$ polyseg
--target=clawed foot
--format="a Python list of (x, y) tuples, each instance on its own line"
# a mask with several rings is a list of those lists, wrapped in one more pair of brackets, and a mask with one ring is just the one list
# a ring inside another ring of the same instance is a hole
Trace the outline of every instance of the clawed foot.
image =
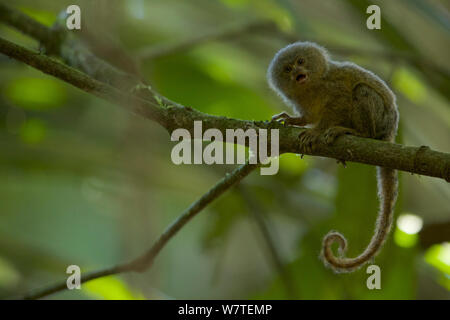
[(301, 145), (302, 151), (303, 149), (306, 153), (310, 153), (315, 150), (316, 146), (319, 142), (320, 138), (320, 132), (317, 131), (313, 129), (308, 129), (310, 130), (305, 130), (300, 133), (299, 137)]
[(273, 116), (272, 116), (271, 120), (274, 121), (280, 121), (278, 122), (284, 121), (291, 118), (286, 112), (282, 112), (282, 113), (277, 114)]
[(306, 123), (303, 117), (291, 117), (291, 116), (284, 112), (282, 112), (282, 113), (274, 115), (271, 120), (273, 121), (284, 122), (285, 125), (294, 125), (301, 126), (306, 125)]
[[(327, 129), (323, 132), (317, 129), (312, 129), (306, 130), (301, 132), (299, 136), (300, 142), (304, 151), (308, 153), (313, 151), (316, 149), (316, 145), (320, 143), (327, 145), (331, 145), (339, 136), (347, 134), (358, 135), (358, 134), (355, 130), (348, 128), (335, 126)], [(345, 161), (341, 160), (337, 160), (345, 166)]]
[(332, 127), (327, 129), (323, 134), (322, 137), (322, 141), (327, 145), (329, 145), (333, 143), (338, 137), (346, 134), (357, 135), (358, 135), (356, 131), (352, 129), (343, 127), (341, 127), (335, 126), (337, 127)]

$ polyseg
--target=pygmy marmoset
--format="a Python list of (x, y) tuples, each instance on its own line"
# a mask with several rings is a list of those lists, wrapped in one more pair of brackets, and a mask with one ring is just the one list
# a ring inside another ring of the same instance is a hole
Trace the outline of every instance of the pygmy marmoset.
[[(383, 80), (371, 72), (349, 62), (339, 62), (331, 60), (326, 50), (317, 44), (309, 42), (296, 42), (282, 49), (276, 54), (269, 66), (267, 76), (270, 87), (298, 114), (294, 118), (283, 112), (274, 116), (273, 120), (283, 121), (287, 124), (312, 127), (302, 132), (299, 138), (305, 150), (313, 150), (318, 143), (331, 144), (339, 135), (347, 134), (393, 142), (396, 136), (399, 118), (395, 96)], [(377, 173), (380, 207), (374, 235), (364, 252), (354, 258), (348, 258), (343, 255), (347, 246), (345, 236), (332, 230), (324, 237), (321, 255), (326, 265), (338, 272), (351, 272), (372, 259), (378, 252), (390, 231), (398, 186), (397, 171), (389, 168), (377, 167)], [(331, 248), (332, 242), (338, 242), (341, 256), (335, 256)]]

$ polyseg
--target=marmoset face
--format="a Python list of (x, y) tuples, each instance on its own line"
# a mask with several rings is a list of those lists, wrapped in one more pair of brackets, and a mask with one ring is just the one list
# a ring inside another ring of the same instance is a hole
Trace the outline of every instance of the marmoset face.
[(270, 85), (275, 91), (279, 91), (289, 96), (305, 87), (316, 80), (321, 78), (326, 71), (327, 67), (327, 53), (324, 49), (312, 43), (306, 42), (297, 42), (282, 49), (275, 55), (269, 67), (267, 76)]

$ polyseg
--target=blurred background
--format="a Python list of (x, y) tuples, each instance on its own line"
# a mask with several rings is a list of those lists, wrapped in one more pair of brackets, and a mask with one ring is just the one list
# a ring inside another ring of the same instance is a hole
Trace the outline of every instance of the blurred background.
[[(82, 31), (76, 31), (99, 56), (122, 69), (138, 73), (162, 94), (173, 100), (211, 114), (253, 120), (268, 120), (273, 114), (289, 110), (268, 88), (264, 74), (271, 59), (281, 47), (298, 40), (315, 41), (329, 49), (333, 59), (352, 61), (376, 73), (388, 82), (397, 95), (401, 122), (397, 142), (414, 146), (426, 145), (435, 150), (450, 152), (450, 36), (449, 2), (435, 0), (359, 1), (307, 0), (88, 0), (84, 1), (17, 0), (5, 2), (49, 26), (70, 3), (80, 5), (82, 14)], [(164, 248), (151, 269), (142, 274), (125, 274), (88, 282), (82, 289), (54, 294), (51, 299), (433, 299), (450, 299), (450, 187), (444, 180), (402, 173), (395, 228), (375, 263), (381, 267), (381, 290), (367, 290), (365, 267), (351, 274), (334, 274), (318, 260), (323, 235), (332, 229), (340, 230), (349, 240), (349, 256), (355, 256), (365, 248), (372, 234), (377, 211), (375, 167), (348, 162), (346, 170), (332, 159), (287, 154), (280, 157), (280, 172), (274, 176), (262, 176), (254, 172), (237, 187), (227, 192), (192, 221)], [(220, 165), (174, 165), (169, 157), (173, 143), (163, 128), (2, 55), (0, 59), (0, 298), (8, 298), (65, 279), (67, 265), (79, 265), (84, 272), (111, 266), (135, 257), (147, 249), (171, 221), (235, 166)], [(0, 23), (0, 36), (32, 49), (37, 49), (39, 43)], [(368, 30), (366, 9), (372, 3), (381, 7), (381, 30)]]

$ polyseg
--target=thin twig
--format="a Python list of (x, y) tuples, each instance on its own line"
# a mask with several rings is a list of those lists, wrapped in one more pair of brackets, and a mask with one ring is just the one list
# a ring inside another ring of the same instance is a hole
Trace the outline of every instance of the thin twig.
[(246, 32), (274, 29), (276, 28), (276, 24), (272, 21), (268, 20), (258, 20), (231, 26), (228, 26), (222, 29), (216, 30), (184, 40), (178, 42), (154, 46), (141, 49), (137, 54), (137, 58), (142, 61), (145, 60), (155, 59), (160, 57), (187, 51), (189, 49), (204, 43), (224, 39), (233, 38)]
[[(161, 234), (148, 251), (132, 261), (102, 270), (93, 272), (81, 277), (81, 283), (107, 276), (128, 272), (142, 272), (151, 267), (155, 258), (168, 242), (171, 239), (176, 235), (179, 230), (183, 227), (194, 217), (208, 205), (220, 196), (226, 191), (239, 182), (259, 166), (247, 163), (236, 168), (232, 173), (228, 174), (219, 181), (207, 192), (201, 197), (193, 203)], [(38, 299), (63, 290), (67, 289), (67, 285), (65, 281), (48, 287), (25, 295), (23, 299)]]
[(288, 269), (286, 268), (282, 258), (270, 227), (270, 223), (267, 222), (267, 214), (264, 209), (251, 193), (246, 187), (240, 186), (237, 188), (246, 202), (251, 215), (255, 221), (260, 231), (269, 252), (269, 257), (274, 267), (279, 274), (285, 287), (288, 298), (293, 299), (297, 298), (297, 290), (294, 279)]
[(0, 22), (8, 24), (19, 30), (25, 34), (33, 38), (38, 40), (42, 43), (50, 47), (55, 41), (55, 32), (50, 28), (44, 25), (27, 15), (4, 4), (0, 3)]

